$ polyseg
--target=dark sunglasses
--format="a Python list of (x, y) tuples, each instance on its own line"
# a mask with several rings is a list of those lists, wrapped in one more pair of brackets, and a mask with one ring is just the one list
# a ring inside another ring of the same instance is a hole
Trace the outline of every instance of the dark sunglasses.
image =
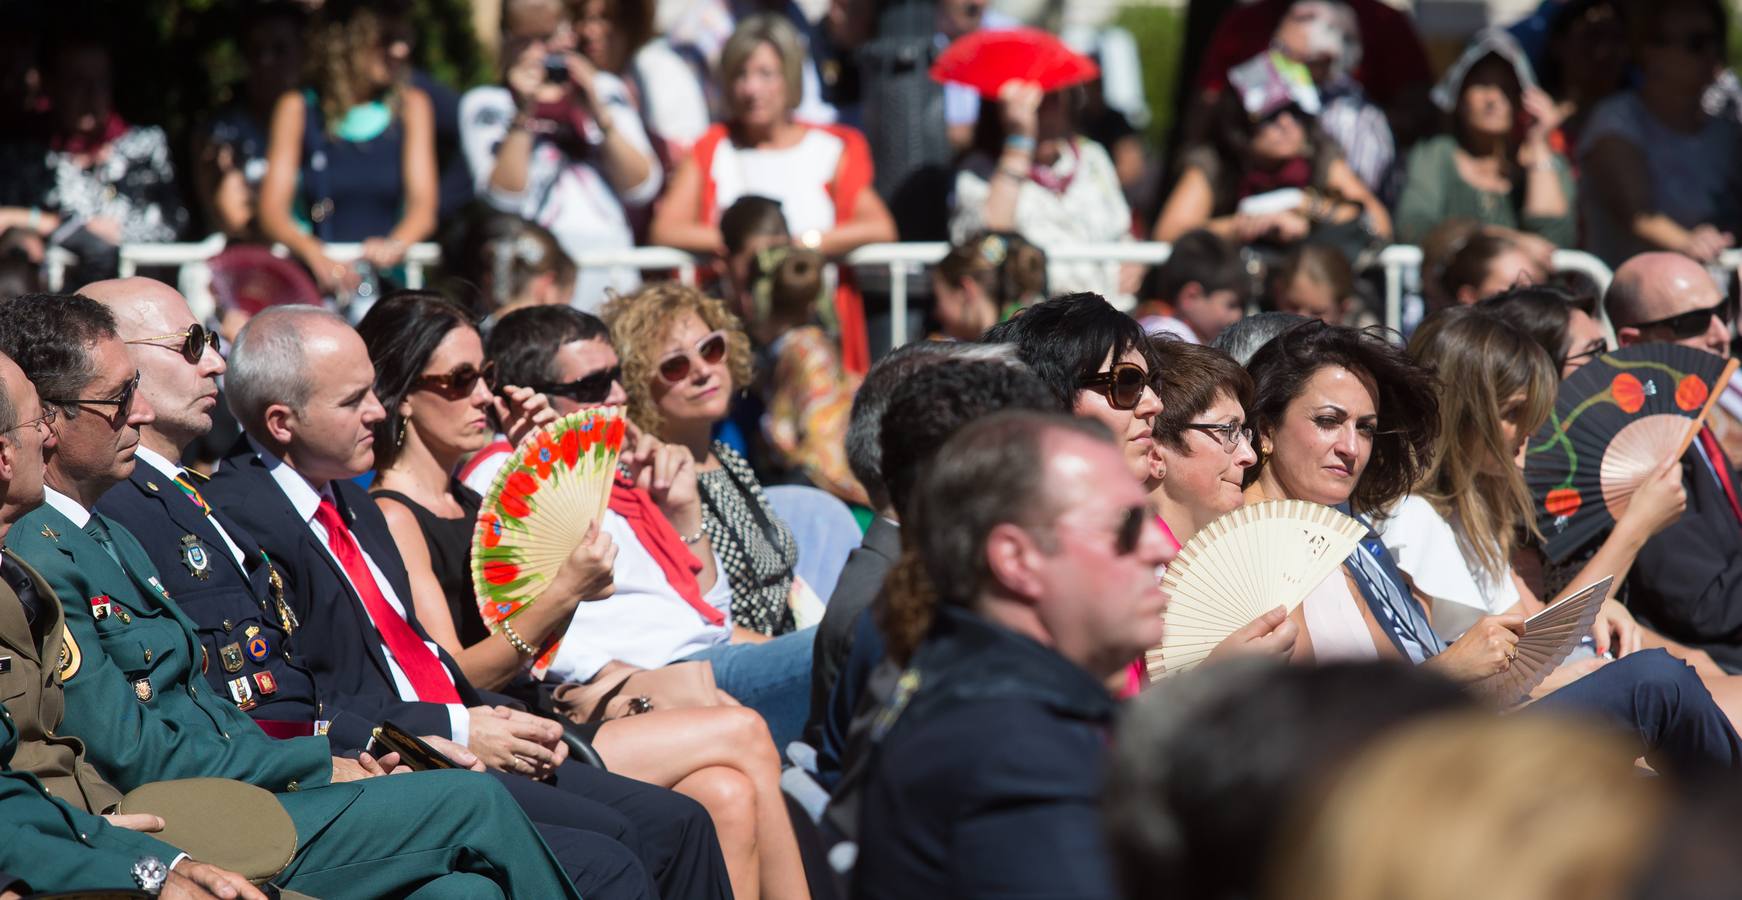
[(695, 345), (694, 352), (684, 351), (663, 358), (657, 365), (657, 370), (660, 377), (670, 384), (677, 384), (689, 377), (693, 370), (693, 363), (697, 360), (704, 365), (717, 365), (727, 354), (727, 340), (723, 331), (716, 331), (704, 337)]
[(1737, 301), (1735, 297), (1727, 297), (1709, 308), (1698, 309), (1652, 321), (1637, 323), (1633, 327), (1642, 330), (1661, 327), (1669, 329), (1677, 340), (1691, 339), (1705, 333), (1709, 327), (1712, 318), (1716, 316), (1727, 326), (1733, 325), (1736, 319)]
[(129, 415), (140, 383), (140, 375), (136, 372), (133, 378), (123, 385), (118, 396), (107, 399), (76, 398), (47, 401), (63, 407), (78, 405), (115, 407), (114, 421), (124, 422)]
[(451, 396), (461, 396), (471, 393), (476, 384), (481, 380), (493, 390), (495, 386), (495, 361), (487, 361), (480, 369), (469, 363), (464, 364), (447, 373), (420, 376), (413, 384), (414, 389), (424, 389), (433, 390)]
[(530, 385), (538, 393), (564, 397), (582, 405), (594, 405), (604, 403), (610, 394), (613, 384), (621, 381), (623, 368), (619, 365), (612, 368), (591, 373), (578, 379), (564, 383), (546, 383)]
[[(197, 364), (203, 356), (205, 348), (209, 346), (216, 353), (219, 347), (219, 336), (217, 332), (208, 330), (199, 324), (194, 324), (185, 331), (145, 338), (125, 341), (126, 344), (145, 344), (178, 350), (185, 360), (191, 364)], [(172, 339), (180, 341), (179, 345), (158, 343)]]
[(1132, 363), (1116, 363), (1107, 371), (1083, 377), (1079, 382), (1080, 387), (1096, 391), (1104, 395), (1112, 408), (1119, 410), (1133, 410), (1138, 405), (1148, 384), (1148, 375), (1142, 368)]

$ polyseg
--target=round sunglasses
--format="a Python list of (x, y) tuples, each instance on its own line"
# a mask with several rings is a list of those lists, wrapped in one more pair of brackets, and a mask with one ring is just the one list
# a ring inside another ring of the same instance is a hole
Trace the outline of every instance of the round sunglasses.
[(703, 365), (715, 365), (725, 358), (727, 351), (727, 340), (724, 331), (714, 331), (697, 342), (693, 351), (681, 351), (662, 358), (656, 368), (660, 378), (673, 385), (680, 383), (691, 375), (697, 362)]
[[(193, 324), (186, 331), (125, 341), (126, 344), (143, 344), (177, 350), (189, 364), (198, 364), (206, 348), (210, 347), (213, 352), (217, 352), (219, 348), (219, 334), (215, 331), (209, 330), (199, 324)], [(167, 340), (177, 340), (178, 344), (159, 343)]]
[(1079, 386), (1103, 394), (1111, 407), (1117, 410), (1133, 410), (1141, 402), (1142, 396), (1148, 384), (1148, 375), (1143, 368), (1132, 363), (1114, 363), (1108, 371), (1085, 376), (1079, 380)]

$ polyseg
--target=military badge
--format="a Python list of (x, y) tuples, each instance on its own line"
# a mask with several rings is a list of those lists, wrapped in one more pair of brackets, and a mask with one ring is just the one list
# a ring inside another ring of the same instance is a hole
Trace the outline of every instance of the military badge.
[(241, 645), (237, 642), (224, 645), (220, 649), (220, 660), (223, 671), (232, 674), (240, 671), (245, 663)]
[(99, 595), (88, 600), (93, 618), (98, 621), (108, 618), (114, 611), (114, 603), (109, 595)]
[(70, 680), (78, 671), (82, 662), (82, 655), (79, 647), (70, 630), (63, 625), (63, 640), (58, 654), (57, 665), (59, 676), (62, 682)]
[(276, 692), (276, 685), (275, 678), (268, 672), (258, 672), (253, 674), (252, 678), (261, 696), (268, 696)]
[(182, 563), (197, 580), (205, 581), (210, 578), (212, 561), (208, 550), (196, 535), (187, 534), (180, 539)]
[(246, 676), (228, 680), (227, 685), (229, 694), (232, 700), (240, 709), (245, 711), (253, 708), (258, 702), (252, 684)]
[(266, 660), (270, 653), (270, 646), (268, 640), (262, 636), (256, 636), (249, 639), (247, 643), (247, 654), (249, 658), (258, 663)]
[(149, 702), (153, 696), (153, 689), (151, 684), (149, 678), (141, 678), (133, 681), (133, 686), (136, 698), (141, 702)]

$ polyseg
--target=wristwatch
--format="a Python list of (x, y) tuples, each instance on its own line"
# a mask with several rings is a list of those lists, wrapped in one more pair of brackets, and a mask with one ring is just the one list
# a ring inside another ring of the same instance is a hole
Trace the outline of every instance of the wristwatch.
[(136, 861), (132, 867), (131, 874), (138, 887), (143, 891), (154, 896), (160, 892), (167, 879), (170, 869), (158, 857), (146, 856)]

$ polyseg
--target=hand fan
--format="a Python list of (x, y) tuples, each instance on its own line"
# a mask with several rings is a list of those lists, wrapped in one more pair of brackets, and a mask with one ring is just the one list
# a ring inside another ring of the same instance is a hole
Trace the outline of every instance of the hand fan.
[(1369, 530), (1363, 524), (1331, 508), (1299, 500), (1259, 502), (1239, 508), (1206, 525), (1182, 547), (1161, 582), (1170, 596), (1163, 644), (1145, 655), (1149, 679), (1192, 669), (1230, 634), (1280, 604), (1292, 611), (1323, 579), (1340, 566)]
[(1515, 645), (1516, 655), (1507, 671), (1489, 677), (1475, 684), (1473, 690), (1507, 707), (1522, 701), (1551, 671), (1558, 667), (1591, 630), (1596, 616), (1612, 587), (1613, 577), (1609, 576), (1540, 611), (1526, 620), (1523, 635)]
[(1072, 50), (1053, 34), (1033, 27), (974, 31), (956, 40), (938, 56), (929, 73), (935, 81), (963, 84), (974, 88), (985, 98), (995, 98), (1006, 82), (1020, 79), (1034, 82), (1048, 92), (1087, 82), (1099, 77), (1100, 71), (1094, 61)]
[(1528, 444), (1524, 473), (1535, 502), (1538, 528), (1545, 537), (1544, 553), (1551, 562), (1559, 562), (1604, 533), (1625, 511), (1634, 489), (1660, 464), (1685, 452), (1738, 363), (1703, 351), (1674, 344), (1644, 344), (1602, 354), (1562, 382), (1553, 414)]
[[(471, 562), (474, 588), (482, 617), (493, 632), (536, 600), (607, 507), (626, 428), (621, 407), (599, 407), (568, 414), (525, 437), (499, 472), (484, 498), (473, 536)], [(534, 677), (541, 677), (553, 659), (560, 641), (553, 640), (543, 648), (533, 667)]]

